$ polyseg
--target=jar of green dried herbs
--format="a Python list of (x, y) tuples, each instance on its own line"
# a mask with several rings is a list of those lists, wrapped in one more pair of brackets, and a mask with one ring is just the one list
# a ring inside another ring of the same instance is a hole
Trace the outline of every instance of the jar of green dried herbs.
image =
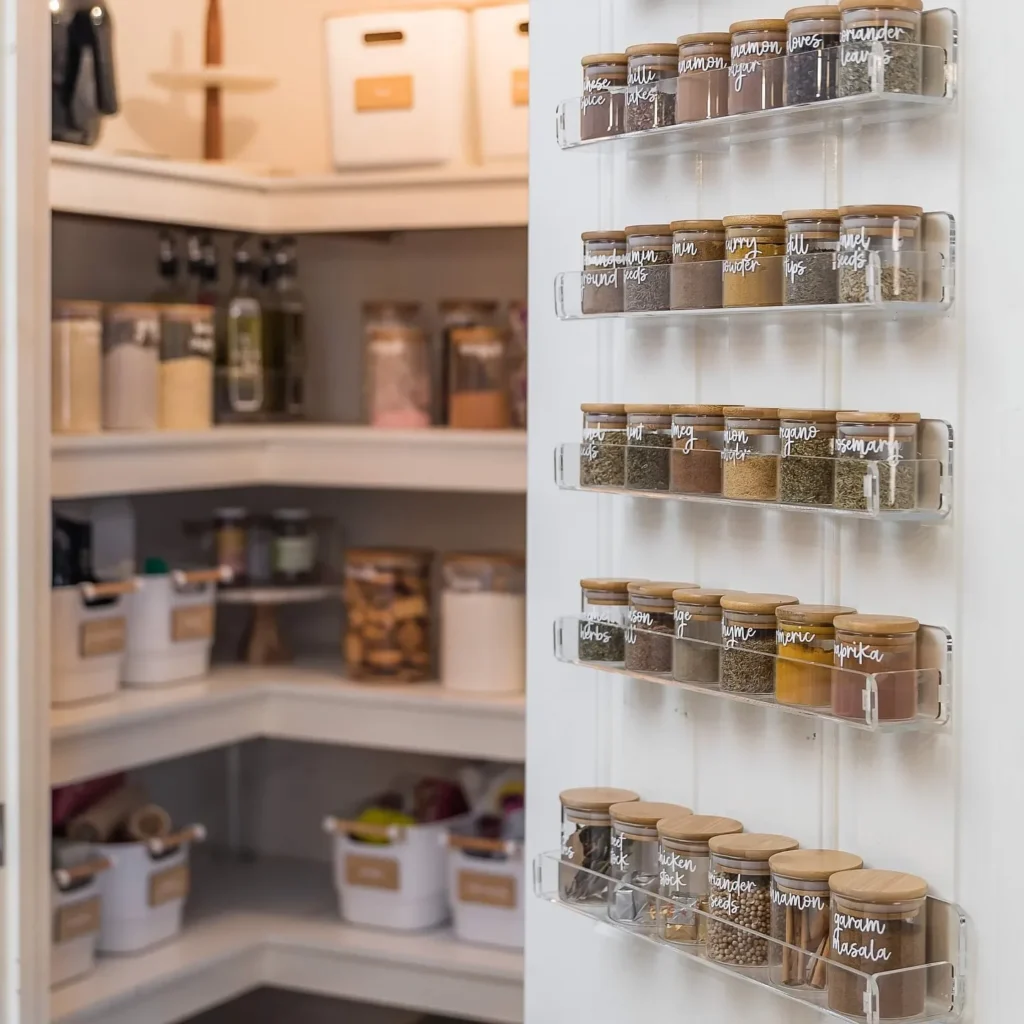
[(637, 582), (628, 584), (629, 605), (628, 624), (625, 634), (625, 667), (626, 671), (669, 675), (672, 669), (673, 643), (675, 634), (674, 593), (679, 590), (699, 590), (699, 584), (684, 582)]
[(727, 498), (773, 502), (778, 500), (778, 483), (780, 444), (779, 411), (775, 408), (739, 407), (724, 407), (725, 432), (722, 456), (722, 495)]
[(727, 115), (730, 87), (728, 70), (730, 61), (731, 34), (727, 32), (705, 32), (685, 35), (678, 38), (678, 77), (676, 104), (676, 123), (689, 123)]
[(628, 312), (649, 312), (669, 309), (672, 254), (672, 234), (670, 225), (666, 224), (628, 226), (625, 230), (627, 245), (627, 264), (624, 273), (624, 310)]
[(585, 403), (580, 406), (583, 413), (583, 436), (580, 451), (580, 485), (586, 487), (623, 487), (625, 483), (625, 457), (627, 438), (627, 417), (624, 405), (612, 403)]
[(786, 242), (785, 223), (780, 215), (734, 215), (723, 219), (726, 235), (726, 253), (722, 268), (723, 276), (723, 307), (757, 307), (781, 305)]
[(682, 589), (674, 592), (675, 639), (672, 660), (672, 676), (677, 682), (707, 684), (718, 684), (720, 676), (720, 659), (722, 639), (722, 618), (721, 599), (726, 591), (704, 589)]
[(782, 214), (786, 227), (786, 255), (784, 263), (783, 300), (784, 305), (831, 304), (838, 302), (838, 277), (837, 254), (839, 249), (840, 219), (838, 210), (788, 210)]
[(923, 8), (922, 0), (840, 0), (841, 25), (840, 40), (839, 96), (849, 96), (875, 92), (887, 92), (916, 94), (922, 91), (921, 15)]
[(626, 234), (621, 231), (589, 231), (582, 234), (584, 252), (582, 282), (582, 313), (595, 315), (609, 314), (623, 311), (623, 276), (626, 264)]
[(676, 81), (678, 73), (678, 43), (646, 43), (627, 47), (627, 86), (625, 98), (625, 132), (641, 132), (674, 124), (676, 112)]
[(625, 89), (627, 76), (627, 59), (625, 54), (594, 54), (582, 57), (583, 77), (583, 95), (581, 100), (580, 125), (580, 137), (583, 141), (620, 135), (624, 130)]
[(629, 790), (609, 787), (583, 787), (564, 790), (559, 794), (562, 808), (561, 853), (559, 868), (559, 898), (566, 903), (604, 906), (607, 900), (608, 878), (611, 868), (611, 820), (609, 809), (616, 804), (639, 800), (639, 794)]
[(627, 425), (627, 444), (625, 456), (625, 485), (627, 489), (639, 491), (668, 491), (670, 479), (670, 460), (672, 444), (672, 416), (677, 407), (670, 405), (626, 405)]
[(841, 220), (838, 258), (840, 303), (873, 303), (895, 301), (921, 301), (925, 256), (922, 247), (921, 226), (922, 208), (911, 206), (875, 205), (840, 207)]
[(676, 493), (710, 495), (722, 494), (722, 450), (724, 446), (724, 426), (723, 405), (686, 405), (677, 407), (672, 416), (672, 448), (670, 464), (670, 490)]
[(776, 610), (779, 606), (798, 604), (798, 598), (785, 595), (732, 592), (724, 595), (721, 600), (723, 614), (721, 668), (721, 691), (751, 694), (774, 694), (777, 646), (777, 625)]
[(722, 304), (722, 261), (725, 256), (725, 230), (720, 220), (682, 220), (672, 222), (672, 263), (670, 279), (670, 309), (695, 309), (720, 308)]
[(757, 19), (733, 23), (730, 27), (731, 39), (729, 75), (730, 79), (729, 114), (738, 114), (781, 107), (784, 102), (785, 57), (787, 44), (786, 21), (779, 19)]
[(870, 508), (865, 486), (866, 462), (876, 463), (878, 476), (879, 508), (883, 510), (908, 510), (916, 507), (918, 482), (918, 439), (920, 415), (916, 413), (882, 412), (840, 412), (836, 414), (837, 423), (835, 446), (835, 481), (834, 504), (837, 508), (862, 511)]
[(581, 618), (578, 635), (578, 659), (582, 661), (620, 665), (624, 663), (625, 629), (628, 619), (629, 598), (627, 588), (629, 583), (644, 582), (637, 579), (589, 578), (580, 580), (581, 592)]
[(833, 501), (835, 468), (834, 447), (836, 432), (836, 412), (832, 410), (779, 409), (781, 452), (779, 467), (779, 501), (785, 504), (830, 506)]

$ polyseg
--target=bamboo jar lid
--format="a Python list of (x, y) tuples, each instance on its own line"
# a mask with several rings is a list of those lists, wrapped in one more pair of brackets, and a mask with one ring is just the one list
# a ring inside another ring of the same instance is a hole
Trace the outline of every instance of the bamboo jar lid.
[(784, 229), (785, 223), (780, 215), (731, 215), (723, 218), (723, 224), (726, 229), (739, 227)]
[(660, 224), (641, 224), (628, 226), (623, 230), (628, 239), (631, 236), (667, 236), (672, 234), (670, 224), (666, 223)]
[(581, 60), (581, 65), (586, 68), (593, 65), (614, 64), (626, 66), (628, 56), (624, 53), (599, 53), (584, 56)]
[(830, 20), (838, 20), (840, 16), (840, 7), (835, 5), (815, 6), (800, 7), (787, 11), (785, 18), (786, 22), (823, 19)]
[(727, 32), (702, 32), (688, 34), (678, 37), (677, 46), (682, 47), (693, 45), (721, 45), (728, 46), (731, 42), (731, 33)]
[[(787, 221), (819, 220), (838, 223), (840, 219), (840, 213), (838, 209), (808, 209), (804, 210), (795, 210), (783, 211), (782, 220)], [(821, 8), (810, 8), (807, 10), (821, 10)]]
[(628, 415), (640, 415), (663, 416), (670, 415), (677, 411), (679, 407), (677, 405), (663, 404), (631, 404), (627, 403), (624, 407), (625, 411)]
[(615, 821), (647, 828), (655, 828), (659, 821), (668, 817), (692, 814), (692, 810), (682, 805), (662, 802), (640, 801), (628, 801), (612, 805), (609, 809), (610, 816)]
[(761, 614), (775, 614), (779, 607), (785, 605), (794, 605), (798, 603), (798, 598), (787, 595), (758, 593), (734, 592), (729, 592), (721, 598), (721, 605), (724, 610), (744, 613)]
[(673, 592), (673, 599), (678, 603), (682, 604), (709, 607), (720, 607), (722, 597), (729, 592), (720, 590), (706, 589), (688, 589), (682, 588)]
[(625, 54), (627, 58), (631, 58), (647, 56), (678, 56), (678, 43), (644, 43), (632, 45), (626, 48)]
[(832, 625), (836, 616), (851, 615), (856, 615), (856, 609), (844, 606), (791, 604), (778, 607), (776, 613), (779, 624), (806, 625)]
[(673, 233), (680, 231), (716, 231), (720, 232), (724, 230), (724, 226), (722, 220), (708, 219), (692, 219), (688, 220), (679, 220), (671, 222), (669, 226)]
[(774, 855), (768, 860), (772, 872), (789, 878), (811, 881), (826, 881), (835, 873), (856, 871), (864, 866), (862, 858), (853, 854), (832, 850), (793, 850)]
[(639, 795), (631, 790), (611, 787), (581, 787), (564, 790), (558, 796), (563, 807), (583, 811), (591, 811), (608, 812), (613, 805), (639, 800)]
[(779, 420), (798, 420), (810, 422), (835, 424), (837, 412), (833, 410), (807, 409), (778, 409), (778, 416)]
[(58, 299), (53, 302), (52, 310), (54, 318), (73, 319), (99, 319), (102, 313), (102, 303), (90, 300), (66, 300)]
[(168, 304), (159, 307), (162, 317), (166, 320), (174, 323), (185, 322), (192, 322), (213, 317), (215, 312), (214, 307), (206, 305)]
[(692, 815), (685, 816), (676, 816), (665, 818), (657, 823), (659, 835), (665, 838), (686, 841), (705, 842), (717, 836), (740, 833), (743, 827), (741, 822), (735, 819), (711, 815)]
[(587, 413), (601, 413), (615, 415), (625, 415), (626, 409), (625, 405), (620, 403), (582, 403), (580, 407), (582, 412)]
[(873, 869), (843, 871), (832, 875), (829, 879), (830, 889), (838, 895), (867, 903), (896, 903), (923, 898), (927, 894), (928, 884), (924, 879), (914, 875), (894, 871)]
[(634, 578), (585, 578), (580, 580), (581, 589), (626, 595), (628, 585), (632, 583), (645, 582)]
[(799, 845), (798, 841), (790, 837), (776, 834), (746, 833), (718, 835), (709, 841), (709, 848), (712, 853), (743, 860), (758, 861), (768, 861), (776, 854), (796, 849)]
[(850, 10), (880, 8), (919, 12), (923, 10), (923, 0), (839, 0), (839, 12), (845, 12)]
[(864, 635), (907, 634), (916, 633), (920, 627), (919, 621), (911, 617), (851, 613), (838, 616), (834, 621), (835, 629)]
[(873, 412), (851, 411), (840, 411), (835, 414), (838, 423), (861, 423), (877, 425), (905, 423), (910, 424), (919, 423), (921, 419), (920, 413), (902, 412)]
[(730, 34), (749, 32), (778, 32), (785, 33), (787, 28), (785, 19), (755, 19), (736, 22), (729, 27)]
[(629, 595), (644, 598), (672, 599), (676, 591), (694, 591), (699, 589), (699, 584), (684, 582), (661, 582), (639, 581), (635, 583), (630, 583), (627, 588)]
[(721, 405), (703, 404), (696, 404), (694, 405), (684, 405), (676, 406), (674, 415), (695, 416), (707, 416), (720, 417), (724, 415), (725, 406)]
[(882, 205), (845, 206), (838, 208), (840, 217), (876, 216), (902, 218), (914, 218), (921, 217), (924, 211), (922, 207), (899, 205)]
[(723, 415), (728, 419), (756, 420), (756, 419), (779, 420), (780, 411), (776, 408), (738, 406), (724, 406)]
[(625, 242), (626, 238), (626, 232), (619, 230), (611, 230), (607, 231), (595, 230), (583, 232), (581, 235), (581, 241), (592, 241)]

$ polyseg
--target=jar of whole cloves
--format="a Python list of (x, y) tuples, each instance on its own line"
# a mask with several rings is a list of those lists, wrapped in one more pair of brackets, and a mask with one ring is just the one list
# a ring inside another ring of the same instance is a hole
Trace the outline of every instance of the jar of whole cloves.
[(629, 620), (625, 635), (625, 669), (632, 672), (667, 675), (672, 671), (673, 643), (675, 634), (674, 595), (676, 591), (700, 589), (698, 584), (686, 582), (636, 582), (628, 584), (629, 604)]
[(782, 305), (784, 266), (786, 247), (785, 222), (780, 215), (735, 215), (723, 219), (726, 234), (725, 255), (723, 266), (723, 307), (752, 307)]
[(611, 869), (611, 819), (609, 811), (613, 805), (639, 800), (639, 795), (631, 790), (607, 787), (583, 787), (564, 790), (559, 794), (562, 811), (562, 825), (561, 856), (559, 866), (559, 898), (568, 903), (604, 906), (607, 900), (608, 880)]
[(581, 101), (581, 113), (580, 136), (583, 141), (620, 135), (624, 130), (625, 91), (627, 75), (627, 61), (626, 54), (589, 54), (582, 58), (583, 76), (583, 95)]
[(728, 115), (729, 91), (729, 74), (731, 35), (727, 32), (707, 32), (684, 35), (678, 38), (678, 79), (676, 105), (676, 123), (685, 123)]
[(840, 36), (840, 12), (838, 6), (811, 6), (792, 9), (786, 13), (787, 33), (787, 51), (785, 81), (785, 105), (796, 105), (833, 99), (838, 95), (838, 60)]

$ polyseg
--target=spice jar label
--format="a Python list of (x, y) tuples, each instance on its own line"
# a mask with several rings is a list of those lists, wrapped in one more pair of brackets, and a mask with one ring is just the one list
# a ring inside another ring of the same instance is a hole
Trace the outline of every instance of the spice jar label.
[(728, 62), (724, 56), (718, 55), (703, 55), (699, 56), (691, 56), (680, 59), (677, 71), (681, 74), (720, 70), (728, 66)]
[(799, 426), (785, 426), (780, 429), (780, 436), (782, 443), (782, 456), (787, 457), (791, 456), (793, 442), (811, 441), (817, 438), (821, 432), (816, 424), (806, 424)]
[(722, 626), (723, 645), (729, 649), (734, 649), (740, 645), (753, 639), (757, 635), (758, 631), (755, 627), (745, 627), (741, 625), (730, 624)]
[[(782, 57), (784, 50), (784, 43), (776, 40), (752, 40), (731, 46), (731, 62), (729, 70), (729, 75), (733, 82), (733, 87), (736, 92), (741, 92), (743, 80), (748, 76), (756, 72), (762, 67), (763, 58)], [(749, 56), (760, 57), (762, 60), (742, 60)]]
[[(744, 275), (755, 272), (760, 266), (761, 250), (755, 237), (738, 237), (727, 239), (726, 244), (727, 259), (723, 262), (723, 273)], [(736, 253), (743, 251), (741, 256), (737, 257)]]
[(171, 636), (173, 642), (180, 642), (194, 640), (203, 640), (212, 638), (214, 630), (214, 609), (212, 604), (205, 604), (196, 606), (177, 608), (172, 613)]
[(674, 613), (674, 619), (676, 626), (676, 636), (679, 638), (684, 638), (686, 626), (692, 620), (692, 613), (684, 609), (676, 609)]
[(842, 437), (836, 439), (835, 444), (836, 453), (842, 455), (851, 454), (860, 456), (879, 455), (889, 461), (895, 462), (903, 458), (902, 451), (904, 443), (895, 439), (875, 438)]
[(71, 904), (60, 909), (55, 916), (54, 929), (54, 943), (60, 944), (97, 933), (100, 928), (100, 896), (94, 897)]
[(821, 651), (832, 651), (833, 641), (817, 637), (812, 632), (792, 631), (777, 629), (776, 634), (776, 643), (781, 646), (801, 644), (806, 645), (813, 644), (817, 638), (820, 643)]
[(876, 942), (875, 936), (882, 937), (886, 932), (887, 926), (885, 922), (872, 917), (862, 917), (834, 912), (833, 920), (832, 957), (845, 957), (873, 963), (888, 961), (892, 956), (892, 952), (883, 941)]
[(590, 641), (603, 644), (610, 644), (612, 637), (612, 633), (611, 629), (602, 628), (600, 624), (600, 620), (593, 619), (589, 619), (580, 623), (579, 631), (579, 639), (583, 641)]
[(840, 664), (849, 661), (855, 661), (859, 663), (866, 661), (881, 663), (883, 659), (883, 653), (881, 649), (868, 647), (863, 642), (849, 643), (837, 641), (834, 649)]
[(696, 862), (691, 858), (682, 855), (672, 850), (662, 849), (659, 854), (660, 876), (660, 886), (667, 888), (683, 888), (689, 885), (690, 878), (697, 870)]
[(148, 881), (148, 903), (150, 907), (155, 908), (173, 901), (184, 899), (188, 894), (190, 886), (190, 872), (188, 864), (182, 863), (159, 872), (151, 874)]
[(398, 859), (348, 854), (345, 860), (345, 876), (347, 884), (356, 887), (396, 890), (400, 889), (400, 867)]
[(80, 627), (79, 649), (81, 658), (99, 657), (122, 652), (125, 647), (126, 623), (123, 617), (97, 619), (90, 622), (83, 622)]
[(710, 887), (714, 890), (709, 901), (710, 910), (724, 912), (732, 916), (740, 911), (740, 902), (734, 897), (742, 895), (753, 893), (759, 888), (757, 882), (739, 877), (732, 879), (720, 874), (710, 873), (709, 878)]
[[(649, 101), (654, 99), (658, 92), (656, 83), (661, 79), (650, 66), (638, 66), (628, 70), (627, 84), (630, 88), (626, 95), (625, 100), (627, 105), (637, 105), (642, 101)], [(650, 88), (636, 88), (646, 86)]]
[(514, 876), (494, 875), (464, 870), (459, 872), (458, 881), (458, 902), (513, 909), (517, 906), (517, 881)]
[(617, 832), (613, 829), (611, 835), (611, 856), (610, 860), (612, 868), (618, 868), (622, 870), (628, 869), (629, 863), (629, 855), (624, 840), (625, 838), (623, 834)]
[(771, 891), (771, 900), (774, 905), (804, 911), (816, 910), (820, 911), (825, 909), (828, 904), (827, 896), (805, 893), (783, 891), (773, 887)]
[(412, 75), (395, 75), (391, 76), (367, 77), (357, 78), (355, 82), (355, 108), (357, 112), (388, 110), (412, 109), (414, 94)]
[(789, 36), (788, 47), (791, 53), (795, 51), (803, 51), (823, 48), (823, 37), (821, 33), (809, 33), (803, 34)]

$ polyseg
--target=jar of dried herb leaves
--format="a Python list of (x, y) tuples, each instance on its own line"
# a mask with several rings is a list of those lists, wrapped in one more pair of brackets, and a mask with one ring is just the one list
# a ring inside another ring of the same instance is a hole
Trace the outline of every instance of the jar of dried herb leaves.
[(729, 114), (737, 114), (781, 107), (784, 102), (784, 69), (787, 37), (786, 21), (779, 19), (758, 19), (733, 23), (730, 27), (731, 41), (729, 75), (730, 79)]
[(624, 274), (624, 310), (628, 312), (644, 312), (665, 310), (669, 308), (673, 236), (669, 224), (636, 225), (625, 228), (627, 240), (627, 262)]
[(635, 44), (627, 48), (627, 87), (625, 97), (625, 132), (639, 132), (674, 124), (676, 113), (676, 81), (678, 73), (678, 45), (674, 43)]
[(587, 487), (623, 487), (625, 483), (625, 457), (627, 438), (627, 418), (624, 405), (611, 403), (585, 403), (580, 406), (583, 413), (583, 441), (580, 451), (580, 485)]
[(786, 256), (784, 262), (783, 301), (784, 305), (817, 304), (832, 304), (838, 302), (839, 280), (837, 257), (839, 247), (840, 221), (838, 210), (788, 210), (782, 214), (786, 227)]
[(840, 207), (841, 220), (838, 258), (840, 303), (873, 303), (895, 301), (920, 301), (922, 297), (923, 276), (925, 269), (921, 235), (922, 208), (911, 206), (874, 205)]
[(808, 707), (828, 707), (831, 700), (835, 633), (834, 620), (837, 616), (855, 613), (855, 609), (843, 606), (794, 604), (779, 607), (776, 612), (778, 622), (775, 699), (781, 704)]
[(827, 972), (829, 1010), (853, 1017), (863, 1017), (868, 975), (885, 972), (889, 975), (878, 984), (878, 1020), (914, 1019), (925, 1012), (927, 970), (913, 970), (926, 964), (927, 920), (927, 882), (919, 877), (892, 871), (874, 870), (854, 870), (833, 874), (829, 880), (831, 895), (831, 929), (830, 962)]
[(833, 501), (835, 466), (834, 457), (834, 445), (836, 434), (836, 412), (832, 410), (779, 409), (781, 452), (779, 467), (779, 500), (785, 504), (830, 506)]
[(664, 818), (657, 825), (660, 846), (659, 859), (659, 893), (665, 902), (659, 933), (665, 941), (684, 944), (703, 944), (706, 938), (709, 896), (710, 840), (718, 836), (743, 832), (739, 820), (709, 815), (690, 815)]
[(781, 441), (778, 409), (728, 406), (724, 408), (725, 431), (722, 455), (722, 495), (727, 498), (773, 502), (778, 500), (778, 467)]
[(708, 32), (684, 35), (678, 38), (678, 75), (676, 106), (676, 123), (693, 122), (727, 115), (730, 89), (728, 70), (730, 62), (731, 33)]
[(785, 595), (738, 592), (729, 592), (720, 599), (723, 612), (721, 666), (721, 691), (751, 694), (773, 694), (775, 689), (777, 642), (777, 620), (776, 611), (780, 606), (798, 604), (798, 598)]
[(587, 314), (608, 314), (623, 311), (623, 276), (626, 263), (626, 234), (621, 231), (589, 231), (582, 234), (584, 252), (582, 282), (582, 313)]
[(582, 57), (583, 77), (583, 95), (581, 101), (581, 113), (580, 136), (582, 140), (605, 138), (621, 134), (624, 130), (625, 89), (627, 74), (627, 59), (625, 54), (595, 54)]
[(670, 224), (673, 236), (672, 254), (673, 258), (670, 279), (670, 309), (695, 309), (718, 308), (722, 305), (722, 261), (725, 257), (725, 231), (721, 220), (680, 220)]
[(593, 578), (580, 580), (582, 603), (578, 637), (578, 657), (580, 661), (597, 662), (622, 665), (624, 661), (624, 633), (628, 618), (629, 599), (627, 589), (629, 583), (642, 582), (635, 579), (614, 579)]
[(710, 854), (709, 885), (710, 889), (706, 952), (709, 959), (728, 964), (749, 967), (764, 966), (768, 959), (771, 899), (769, 860), (773, 855), (798, 848), (798, 841), (785, 836), (754, 833), (719, 835), (709, 841)]
[(876, 463), (878, 474), (879, 508), (886, 510), (908, 510), (917, 506), (918, 442), (920, 415), (916, 413), (852, 412), (843, 411), (836, 414), (837, 424), (835, 446), (835, 508), (864, 511), (870, 507), (865, 491), (866, 462)]
[(605, 906), (607, 898), (608, 886), (607, 878), (611, 869), (611, 820), (609, 809), (616, 804), (639, 800), (639, 795), (631, 790), (607, 787), (585, 787), (565, 790), (559, 794), (562, 808), (561, 841), (561, 855), (559, 867), (559, 898), (569, 903)]
[(785, 105), (794, 105), (833, 99), (838, 95), (838, 61), (840, 37), (840, 12), (838, 6), (812, 6), (792, 9), (785, 16), (787, 27), (787, 51), (785, 81)]
[(724, 446), (724, 426), (723, 405), (687, 405), (677, 407), (671, 419), (672, 447), (670, 466), (670, 490), (677, 493), (690, 494), (717, 495), (722, 491), (722, 464), (721, 453)]
[(834, 669), (832, 676), (831, 704), (833, 713), (839, 717), (862, 720), (866, 719), (865, 674), (877, 675), (877, 720), (885, 722), (914, 720), (918, 711), (917, 648), (920, 624), (916, 619), (909, 617), (862, 614), (839, 615), (835, 620)]
[(723, 265), (723, 307), (756, 307), (781, 305), (786, 245), (785, 226), (782, 216), (768, 215), (737, 215), (724, 218), (723, 222), (726, 232), (726, 253)]
[(697, 590), (699, 584), (686, 582), (631, 582), (627, 587), (629, 598), (628, 623), (625, 633), (625, 667), (626, 671), (669, 675), (672, 669), (675, 630), (674, 593), (678, 590)]
[(693, 814), (691, 809), (677, 804), (642, 801), (629, 801), (611, 806), (611, 876), (614, 881), (608, 892), (608, 914), (611, 921), (644, 932), (655, 932), (658, 928), (661, 907), (669, 908), (658, 897), (660, 876), (658, 822), (664, 818)]
[(722, 620), (721, 599), (725, 591), (702, 589), (681, 589), (674, 592), (675, 639), (672, 658), (672, 678), (678, 682), (714, 685), (719, 682), (722, 635)]
[(670, 460), (672, 444), (672, 416), (677, 407), (670, 405), (626, 405), (627, 425), (627, 444), (625, 456), (625, 485), (627, 489), (641, 491), (668, 491), (670, 479)]
[(862, 858), (842, 851), (826, 850), (793, 850), (774, 855), (769, 862), (771, 873), (771, 943), (769, 950), (769, 975), (773, 984), (782, 988), (824, 990), (826, 986), (826, 970), (830, 936), (830, 876), (839, 872), (859, 870), (863, 865)]
[[(839, 6), (842, 20), (840, 40), (839, 96), (858, 95), (871, 92), (920, 93), (922, 88), (921, 13), (923, 9), (922, 0), (840, 0)], [(883, 53), (876, 58), (875, 53), (880, 43)]]

